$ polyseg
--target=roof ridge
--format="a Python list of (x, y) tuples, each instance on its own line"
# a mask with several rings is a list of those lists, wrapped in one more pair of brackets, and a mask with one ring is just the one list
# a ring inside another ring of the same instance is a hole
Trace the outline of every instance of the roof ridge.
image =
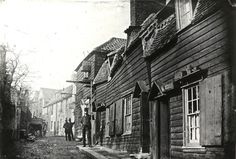
[[(127, 40), (123, 38), (111, 37), (109, 40), (102, 44), (94, 48), (93, 51), (97, 51), (98, 50), (104, 46), (110, 43), (114, 40), (120, 40), (125, 41)], [(108, 49), (107, 51), (109, 51)]]

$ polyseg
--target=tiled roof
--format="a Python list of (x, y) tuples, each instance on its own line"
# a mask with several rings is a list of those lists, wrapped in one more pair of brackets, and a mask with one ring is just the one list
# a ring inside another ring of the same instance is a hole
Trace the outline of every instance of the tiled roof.
[(157, 32), (153, 38), (153, 40), (148, 47), (149, 48), (145, 51), (144, 52), (144, 56), (148, 56), (152, 54), (154, 51), (162, 48), (176, 37), (177, 30), (176, 27), (176, 20), (174, 15), (173, 15), (167, 20), (169, 21), (167, 25), (164, 27), (157, 31), (156, 29), (156, 33)]
[[(177, 37), (177, 33), (176, 20), (174, 6), (174, 0), (171, 0), (170, 3), (159, 12), (154, 15), (152, 14), (143, 22), (142, 27), (139, 33), (139, 38), (142, 38), (143, 45), (144, 51), (144, 56), (149, 56), (154, 53), (154, 52), (163, 48)], [(192, 22), (192, 26), (195, 23), (199, 22), (201, 20), (205, 17), (217, 10), (224, 0), (214, 1), (216, 0), (195, 0), (197, 1), (193, 1), (194, 14), (194, 18)]]
[(110, 73), (111, 78), (115, 73), (122, 63), (123, 58), (122, 57), (121, 55), (124, 51), (124, 47), (121, 47), (121, 48), (117, 50), (115, 55), (113, 59), (113, 62), (112, 62), (110, 70), (111, 70)]
[(101, 45), (97, 47), (85, 57), (81, 63), (79, 64), (75, 70), (76, 71), (78, 71), (82, 65), (83, 61), (88, 59), (96, 52), (103, 52), (108, 53), (115, 50), (120, 48), (126, 45), (126, 39), (118, 38), (112, 37), (114, 38), (112, 38), (106, 42)]
[(98, 72), (94, 80), (94, 84), (96, 84), (107, 81), (108, 79), (109, 74), (110, 70), (110, 68), (108, 60), (104, 61), (104, 62)]
[(105, 51), (113, 51), (117, 49), (118, 49), (126, 44), (126, 39), (118, 38), (112, 37), (114, 38), (112, 38), (103, 44), (95, 48), (94, 51), (104, 52)]

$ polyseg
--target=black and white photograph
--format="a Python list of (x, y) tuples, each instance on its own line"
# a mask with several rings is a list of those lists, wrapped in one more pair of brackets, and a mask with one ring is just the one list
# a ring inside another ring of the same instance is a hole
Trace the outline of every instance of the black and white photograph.
[(236, 159), (236, 0), (0, 0), (0, 159)]

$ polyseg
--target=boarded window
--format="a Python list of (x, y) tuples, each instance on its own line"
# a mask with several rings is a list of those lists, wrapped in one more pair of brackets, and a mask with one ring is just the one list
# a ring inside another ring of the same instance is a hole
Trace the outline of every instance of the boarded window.
[(116, 124), (115, 122), (116, 128), (115, 128), (116, 130), (116, 135), (121, 135), (123, 132), (123, 107), (122, 102), (123, 100), (121, 99), (117, 101), (116, 104)]
[(200, 141), (201, 145), (205, 146), (206, 145), (221, 145), (222, 143), (222, 76), (218, 75), (213, 77), (205, 79), (205, 80), (201, 82), (200, 89), (200, 106), (201, 111), (200, 118), (200, 123), (201, 127), (200, 132), (201, 132)]

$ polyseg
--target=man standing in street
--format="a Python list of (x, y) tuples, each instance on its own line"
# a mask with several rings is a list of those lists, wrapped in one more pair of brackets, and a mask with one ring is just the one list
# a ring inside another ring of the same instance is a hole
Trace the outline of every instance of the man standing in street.
[(67, 120), (67, 118), (66, 118), (65, 122), (63, 126), (63, 127), (65, 130), (65, 135), (66, 141), (69, 140), (70, 142), (71, 138), (69, 132), (69, 124)]
[[(69, 124), (68, 122), (69, 128), (69, 136), (70, 136), (72, 140), (74, 140), (73, 133), (72, 129), (75, 122), (72, 123), (71, 120), (71, 118), (69, 118)], [(69, 141), (71, 141), (70, 138)]]
[(87, 132), (88, 143), (90, 147), (91, 145), (91, 117), (88, 113), (88, 108), (83, 109), (85, 110), (85, 113), (83, 117), (82, 118), (81, 122), (82, 126), (83, 140), (83, 145), (85, 148), (86, 144), (86, 134)]

